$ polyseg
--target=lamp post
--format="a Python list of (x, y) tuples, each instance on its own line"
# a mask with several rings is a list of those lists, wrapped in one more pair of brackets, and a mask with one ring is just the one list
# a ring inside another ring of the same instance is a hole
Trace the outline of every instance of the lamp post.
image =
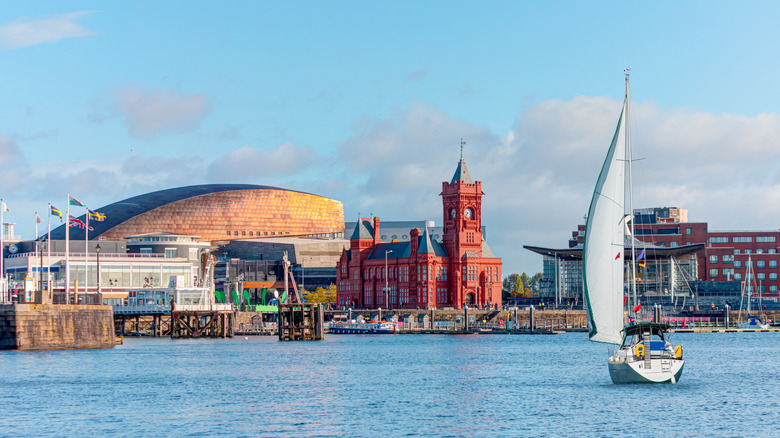
[(388, 267), (388, 254), (394, 252), (391, 250), (386, 250), (385, 253), (385, 270), (384, 274), (385, 278), (385, 304), (389, 310), (391, 308), (389, 303), (388, 300), (388, 280), (389, 276)]
[(99, 242), (95, 248), (97, 263), (97, 291), (99, 303), (102, 303), (101, 286), (101, 278), (100, 259), (100, 255), (101, 247)]

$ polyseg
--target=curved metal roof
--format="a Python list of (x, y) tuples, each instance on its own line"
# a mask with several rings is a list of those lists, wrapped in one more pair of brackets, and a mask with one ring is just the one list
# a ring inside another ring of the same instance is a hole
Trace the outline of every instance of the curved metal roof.
[[(292, 192), (305, 193), (298, 191), (269, 186), (242, 184), (205, 184), (174, 188), (143, 194), (110, 204), (100, 208), (90, 208), (90, 209), (104, 214), (106, 218), (102, 223), (91, 219), (88, 224), (95, 229), (89, 232), (90, 240), (118, 225), (134, 217), (164, 205), (201, 195), (214, 193), (243, 190), (280, 190)], [(51, 231), (51, 240), (65, 240), (65, 225), (62, 225)], [(84, 211), (79, 207), (73, 207), (70, 214), (85, 221), (85, 214), (79, 215), (74, 214), (74, 209), (79, 212)], [(75, 232), (70, 235), (75, 240), (83, 240), (83, 232)], [(66, 211), (63, 209), (63, 217)]]

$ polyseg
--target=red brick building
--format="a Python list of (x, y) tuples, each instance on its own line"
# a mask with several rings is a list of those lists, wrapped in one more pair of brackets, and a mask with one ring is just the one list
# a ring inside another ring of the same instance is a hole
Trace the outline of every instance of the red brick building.
[(380, 242), (380, 222), (379, 217), (359, 219), (350, 239), (350, 248), (344, 251), (337, 266), (337, 302), (341, 306), (374, 308), (451, 308), (500, 306), (502, 285), (501, 269), (502, 261), (494, 255), (483, 238), (481, 202), (483, 194), (480, 181), (473, 181), (462, 158), (450, 183), (442, 182), (443, 230), (442, 242), (432, 239), (427, 229), (411, 229), (409, 242)]

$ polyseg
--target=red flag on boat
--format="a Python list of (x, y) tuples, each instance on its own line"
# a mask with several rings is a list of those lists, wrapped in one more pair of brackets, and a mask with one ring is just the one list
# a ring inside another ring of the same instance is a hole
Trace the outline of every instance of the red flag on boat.
[(623, 304), (625, 306), (627, 304), (628, 296), (629, 295), (624, 295), (624, 299)]
[(641, 303), (640, 301), (637, 305), (637, 306), (634, 307), (633, 312), (635, 313), (639, 311), (640, 309), (641, 311)]
[(619, 253), (621, 252), (618, 252), (615, 258), (615, 260), (618, 260), (619, 259), (621, 254)]

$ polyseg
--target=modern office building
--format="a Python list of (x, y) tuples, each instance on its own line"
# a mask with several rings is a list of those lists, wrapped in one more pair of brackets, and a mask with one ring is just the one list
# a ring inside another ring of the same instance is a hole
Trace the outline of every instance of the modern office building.
[[(733, 303), (740, 300), (740, 290), (747, 289), (755, 302), (761, 306), (763, 302), (771, 303), (780, 301), (778, 274), (780, 230), (757, 230), (717, 231), (709, 230), (707, 222), (688, 222), (688, 210), (675, 207), (635, 209), (635, 237), (643, 246), (653, 248), (661, 254), (666, 252), (685, 268), (676, 278), (686, 278), (685, 286), (695, 299), (699, 291), (712, 291), (712, 300)], [(585, 233), (585, 225), (578, 225), (577, 231), (572, 232), (568, 249), (549, 251), (534, 251), (544, 255), (546, 294), (562, 288), (566, 290), (570, 288), (581, 290), (581, 263), (577, 262), (569, 268), (561, 270), (559, 259), (563, 260), (563, 254), (571, 253), (575, 261), (581, 258), (581, 251)], [(752, 272), (749, 279), (745, 276), (749, 264)], [(708, 285), (709, 282), (723, 282), (723, 285)], [(684, 262), (691, 257), (695, 257), (695, 262)], [(559, 278), (562, 271), (566, 273), (563, 278)], [(667, 285), (659, 289), (663, 290), (671, 287)]]
[(381, 236), (393, 235), (382, 230), (379, 217), (363, 218), (357, 222), (351, 235), (349, 249), (344, 250), (337, 267), (337, 299), (339, 305), (352, 307), (417, 308), (462, 308), (466, 306), (488, 307), (500, 305), (502, 284), (501, 269), (502, 261), (492, 253), (483, 236), (482, 219), (482, 197), (481, 182), (472, 180), (462, 156), (451, 182), (442, 182), (443, 225), (440, 242), (433, 238), (427, 226), (398, 232), (401, 236), (408, 235), (408, 241), (402, 238), (385, 240)]

